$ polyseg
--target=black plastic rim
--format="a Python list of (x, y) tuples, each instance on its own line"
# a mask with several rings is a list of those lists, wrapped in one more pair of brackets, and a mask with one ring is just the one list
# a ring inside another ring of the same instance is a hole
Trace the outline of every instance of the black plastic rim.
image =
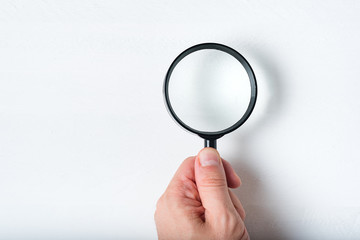
[[(177, 56), (170, 66), (166, 74), (164, 82), (163, 91), (166, 108), (175, 121), (181, 126), (192, 133), (196, 134), (205, 139), (212, 140), (216, 140), (224, 135), (229, 133), (240, 127), (249, 117), (254, 109), (257, 97), (257, 84), (256, 80), (255, 75), (250, 65), (246, 59), (239, 53), (235, 50), (229, 47), (222, 44), (214, 43), (203, 43), (191, 47), (182, 52), (179, 56)], [(239, 121), (233, 125), (225, 129), (220, 131), (212, 132), (200, 131), (190, 127), (182, 121), (176, 114), (171, 105), (168, 88), (171, 75), (173, 71), (176, 66), (183, 58), (192, 53), (204, 49), (213, 49), (222, 51), (227, 53), (231, 55), (237, 59), (241, 63), (245, 69), (249, 77), (251, 88), (251, 94), (250, 101), (248, 107), (246, 111)]]

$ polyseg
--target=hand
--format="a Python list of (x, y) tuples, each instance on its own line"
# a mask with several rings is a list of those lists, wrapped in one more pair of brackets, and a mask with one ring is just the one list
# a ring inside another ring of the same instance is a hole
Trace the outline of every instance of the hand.
[(217, 239), (221, 240), (230, 239), (249, 239), (248, 233), (244, 224), (245, 212), (241, 203), (236, 196), (228, 187), (233, 188), (239, 187), (241, 183), (240, 179), (228, 162), (220, 158), (219, 154), (214, 148), (203, 148), (196, 157), (190, 157), (185, 160), (178, 169), (163, 195), (158, 199), (155, 215), (155, 220), (159, 239)]

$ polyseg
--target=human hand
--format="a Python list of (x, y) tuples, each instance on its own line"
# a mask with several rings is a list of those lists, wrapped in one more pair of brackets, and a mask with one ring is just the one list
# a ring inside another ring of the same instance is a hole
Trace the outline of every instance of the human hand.
[(230, 239), (249, 239), (248, 233), (244, 224), (245, 212), (241, 203), (237, 197), (228, 187), (233, 188), (239, 187), (241, 183), (240, 179), (228, 162), (220, 158), (219, 154), (214, 148), (203, 148), (196, 157), (190, 157), (185, 160), (178, 169), (163, 195), (158, 199), (155, 215), (155, 220), (159, 239), (217, 239), (221, 240)]

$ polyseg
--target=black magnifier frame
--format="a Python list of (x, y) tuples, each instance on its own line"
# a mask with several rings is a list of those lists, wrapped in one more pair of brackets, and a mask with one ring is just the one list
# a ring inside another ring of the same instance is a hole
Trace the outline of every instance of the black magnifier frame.
[[(199, 136), (204, 139), (204, 147), (212, 147), (216, 149), (216, 140), (240, 127), (249, 117), (254, 109), (257, 97), (257, 84), (255, 75), (250, 65), (246, 59), (239, 53), (235, 50), (225, 45), (217, 43), (203, 43), (191, 47), (187, 49), (177, 56), (170, 66), (166, 74), (163, 87), (163, 91), (165, 103), (167, 109), (169, 113), (176, 122), (181, 126), (187, 130)], [(171, 102), (169, 96), (169, 82), (173, 71), (177, 64), (184, 58), (188, 55), (196, 51), (203, 50), (206, 49), (213, 49), (222, 51), (231, 55), (239, 61), (245, 69), (248, 75), (250, 81), (251, 91), (251, 95), (248, 107), (246, 111), (239, 121), (238, 121), (233, 125), (223, 130), (214, 132), (200, 131), (190, 127), (181, 120), (176, 114), (172, 107)]]

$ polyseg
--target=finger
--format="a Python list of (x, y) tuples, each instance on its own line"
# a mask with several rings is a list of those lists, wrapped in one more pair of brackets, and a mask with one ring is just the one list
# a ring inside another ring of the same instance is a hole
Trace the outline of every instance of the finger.
[(200, 151), (195, 160), (195, 179), (196, 183), (199, 193), (202, 204), (205, 209), (205, 214), (213, 218), (219, 216), (230, 209), (235, 211), (234, 205), (232, 203), (229, 193), (227, 185), (226, 177), (223, 165), (220, 157), (217, 151), (213, 148), (205, 148)]
[(229, 189), (229, 194), (233, 204), (234, 204), (236, 210), (239, 214), (242, 220), (244, 221), (246, 216), (246, 214), (241, 202), (240, 201), (236, 195)]
[(190, 157), (186, 158), (179, 167), (173, 177), (170, 183), (173, 182), (181, 181), (185, 178), (189, 179), (190, 180), (195, 181), (194, 168), (195, 155)]
[[(190, 156), (184, 160), (177, 170), (169, 185), (170, 186), (174, 186), (174, 185), (178, 186), (184, 183), (184, 180), (190, 180), (194, 182), (195, 182), (194, 165), (195, 160), (195, 156)], [(222, 159), (224, 170), (225, 170), (228, 187), (232, 188), (236, 188), (237, 187), (241, 184), (241, 180), (240, 179), (233, 169), (229, 162), (225, 161), (227, 160)]]
[(245, 228), (244, 232), (241, 238), (241, 240), (249, 240), (250, 239), (247, 229)]
[(169, 184), (166, 190), (167, 193), (169, 193), (177, 195), (186, 193), (188, 191), (184, 191), (188, 186), (192, 184), (195, 186), (194, 165), (195, 157), (187, 157), (182, 163), (177, 170)]
[(222, 160), (222, 161), (226, 175), (226, 176), (228, 187), (232, 188), (236, 188), (240, 186), (241, 184), (241, 180), (239, 176), (238, 176), (229, 162), (223, 159)]

